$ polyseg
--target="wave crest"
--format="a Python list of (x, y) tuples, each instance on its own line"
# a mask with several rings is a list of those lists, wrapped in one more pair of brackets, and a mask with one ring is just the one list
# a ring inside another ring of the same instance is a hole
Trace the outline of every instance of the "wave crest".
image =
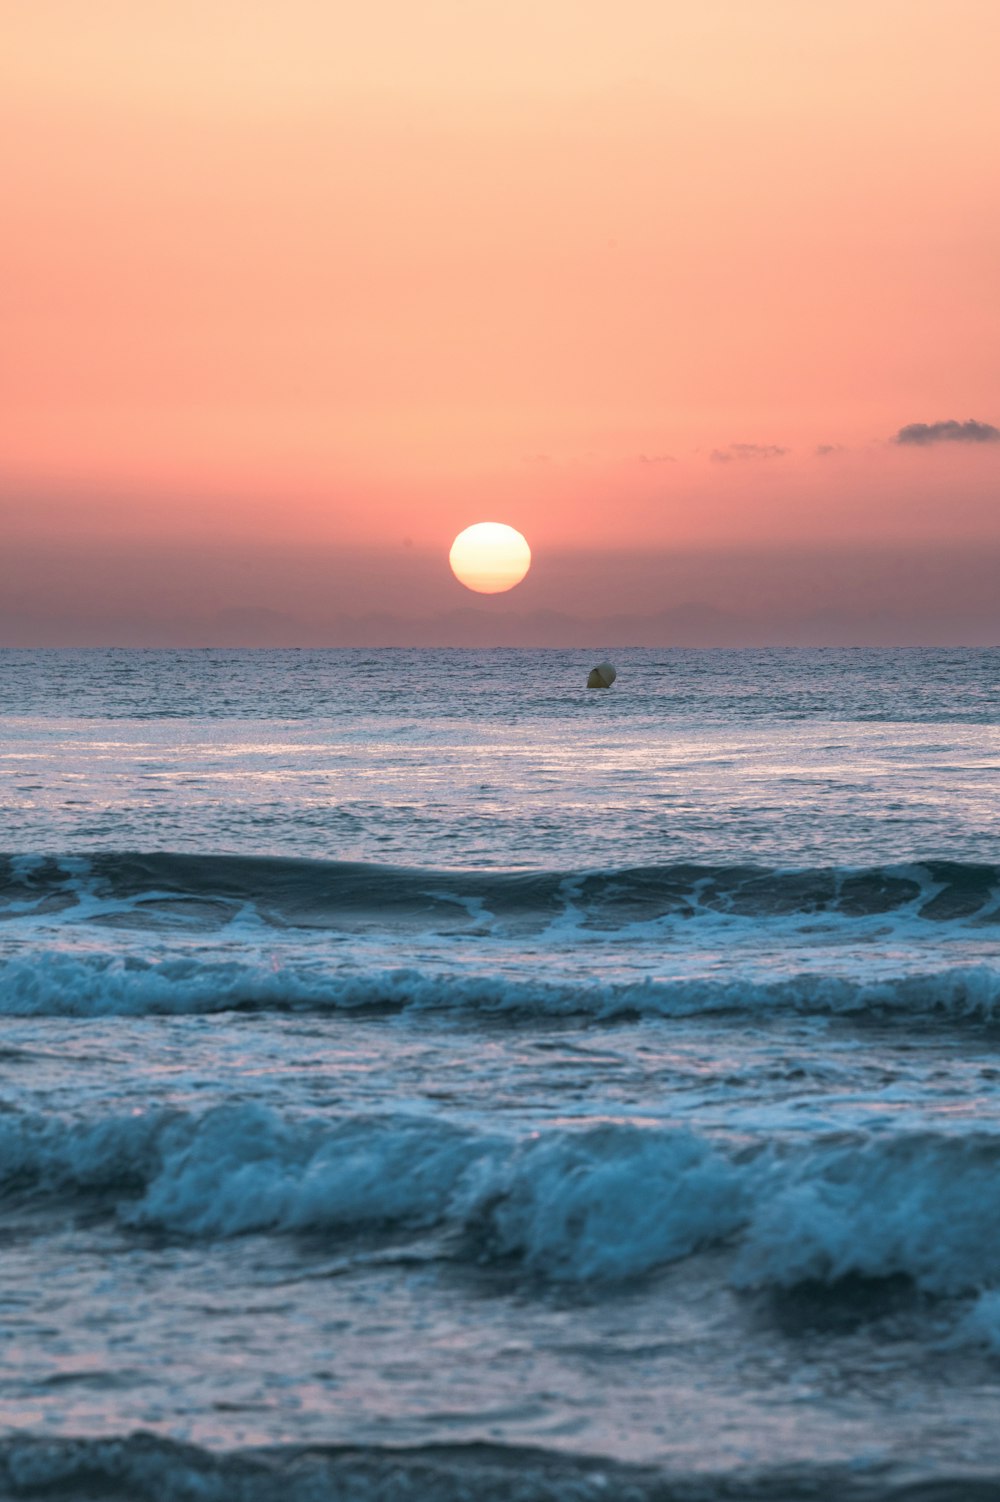
[(604, 1020), (643, 1016), (683, 1018), (727, 1014), (767, 1017), (781, 1014), (990, 1022), (1000, 1016), (1000, 970), (984, 963), (876, 978), (810, 972), (756, 979), (702, 977), (624, 981), (537, 978), (415, 968), (352, 970), (310, 959), (204, 959), (192, 954), (150, 959), (107, 952), (76, 955), (43, 950), (24, 957), (0, 958), (0, 1017), (72, 1017), (206, 1015), (234, 1010), (333, 1013), (435, 1011), (472, 1019), (491, 1016), (515, 1020), (581, 1016)]
[(768, 919), (836, 915), (848, 920), (899, 913), (931, 922), (1000, 923), (1000, 867), (939, 861), (863, 869), (835, 868), (794, 870), (743, 865), (657, 865), (608, 870), (505, 872), (501, 871), (427, 870), (354, 863), (221, 855), (157, 853), (60, 857), (0, 856), (0, 916), (10, 919), (36, 914), (73, 913), (110, 921), (124, 908), (150, 926), (219, 927), (249, 909), (270, 926), (353, 931), (373, 924), (380, 929), (419, 927), (441, 921), (481, 923), (485, 918), (511, 932), (570, 925), (599, 933), (657, 921), (717, 917)]
[(83, 1194), (104, 1201), (123, 1229), (209, 1239), (258, 1234), (445, 1236), (448, 1255), (487, 1265), (510, 1264), (533, 1278), (573, 1284), (626, 1281), (709, 1247), (731, 1247), (733, 1282), (744, 1289), (903, 1276), (928, 1293), (957, 1295), (1000, 1288), (1000, 1203), (994, 1191), (1000, 1169), (1000, 1136), (987, 1133), (867, 1135), (738, 1146), (676, 1129), (613, 1122), (546, 1129), (518, 1137), (416, 1116), (288, 1118), (259, 1105), (218, 1107), (203, 1114), (160, 1112), (84, 1122), (9, 1114), (0, 1119), (0, 1179), (4, 1193), (39, 1206)]

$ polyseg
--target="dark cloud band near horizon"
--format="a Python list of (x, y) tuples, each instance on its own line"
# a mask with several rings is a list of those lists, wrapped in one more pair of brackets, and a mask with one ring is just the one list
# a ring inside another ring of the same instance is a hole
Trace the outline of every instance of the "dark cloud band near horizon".
[(992, 424), (971, 419), (964, 422), (951, 419), (929, 423), (917, 422), (902, 426), (892, 440), (896, 445), (911, 446), (928, 446), (945, 442), (984, 444), (1000, 443), (1000, 428)]

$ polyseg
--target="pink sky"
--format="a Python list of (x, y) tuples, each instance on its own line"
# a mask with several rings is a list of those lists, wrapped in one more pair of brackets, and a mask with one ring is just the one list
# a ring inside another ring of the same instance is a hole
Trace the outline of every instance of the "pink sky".
[[(445, 568), (436, 598), (433, 567), (460, 528), (485, 518), (511, 522), (530, 539), (537, 566), (502, 609), (565, 609), (553, 560), (578, 553), (620, 574), (617, 601), (725, 597), (723, 556), (854, 556), (956, 545), (971, 556), (1000, 547), (1000, 445), (936, 423), (1000, 424), (1000, 9), (993, 0), (698, 0), (373, 1), (361, 7), (297, 0), (35, 0), (5, 7), (0, 103), (5, 226), (0, 248), (0, 504), (4, 569), (56, 620), (91, 607), (83, 573), (104, 559), (102, 607), (127, 636), (136, 577), (147, 614), (163, 622), (295, 596), (295, 558), (327, 561), (332, 589), (359, 551), (373, 560), (369, 590), (350, 610), (450, 611), (457, 601)], [(793, 612), (795, 588), (770, 565), (761, 572), (761, 611)], [(957, 565), (936, 609), (959, 609), (969, 583)], [(226, 552), (248, 558), (241, 592), (226, 582)], [(890, 441), (911, 423), (932, 424), (923, 444)], [(693, 560), (720, 556), (714, 583)], [(206, 578), (198, 606), (184, 577)], [(641, 578), (623, 556), (646, 558)]]

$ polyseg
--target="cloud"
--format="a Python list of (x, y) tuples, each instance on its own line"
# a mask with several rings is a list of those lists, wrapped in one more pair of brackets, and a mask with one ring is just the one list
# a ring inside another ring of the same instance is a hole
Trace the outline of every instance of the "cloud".
[(834, 454), (844, 451), (845, 446), (841, 444), (836, 444), (824, 443), (816, 446), (815, 453), (817, 457), (824, 458)]
[(898, 445), (926, 446), (943, 442), (978, 443), (1000, 443), (1000, 428), (988, 423), (971, 420), (962, 423), (952, 419), (930, 423), (911, 423), (901, 428), (892, 441)]
[(712, 450), (710, 457), (713, 462), (726, 463), (736, 460), (747, 460), (770, 459), (781, 457), (787, 454), (788, 450), (773, 444), (733, 443), (724, 449), (718, 448)]
[(675, 456), (666, 453), (650, 454), (642, 453), (637, 456), (639, 464), (648, 465), (661, 465), (667, 463), (677, 463)]

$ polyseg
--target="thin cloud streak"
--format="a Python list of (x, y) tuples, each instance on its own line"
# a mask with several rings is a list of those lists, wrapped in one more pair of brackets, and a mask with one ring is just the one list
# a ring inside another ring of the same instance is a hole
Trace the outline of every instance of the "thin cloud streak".
[(714, 463), (728, 463), (734, 461), (747, 461), (773, 459), (782, 457), (789, 453), (787, 449), (774, 444), (734, 443), (725, 448), (717, 448), (712, 450), (710, 457)]

